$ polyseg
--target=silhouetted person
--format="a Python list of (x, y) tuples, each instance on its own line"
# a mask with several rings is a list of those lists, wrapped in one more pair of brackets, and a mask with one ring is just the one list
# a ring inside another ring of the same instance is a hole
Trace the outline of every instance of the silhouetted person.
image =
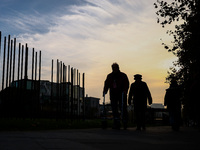
[(176, 80), (172, 79), (171, 84), (170, 82), (170, 86), (167, 90), (166, 88), (166, 92), (164, 100), (164, 105), (167, 106), (167, 111), (168, 109), (170, 119), (170, 123), (172, 127), (173, 130), (178, 131), (180, 127), (181, 117), (181, 90), (178, 85)]
[(127, 94), (129, 86), (129, 82), (128, 78), (126, 74), (120, 71), (119, 66), (117, 63), (113, 63), (112, 66), (112, 73), (108, 74), (104, 84), (103, 95), (107, 94), (109, 88), (110, 92), (110, 97), (112, 110), (113, 114), (114, 122), (113, 129), (120, 129), (120, 117), (119, 110), (121, 110), (122, 108), (122, 94), (123, 92), (123, 114), (122, 118), (123, 118), (124, 129), (128, 128), (127, 127)]
[(152, 103), (152, 99), (151, 94), (148, 87), (146, 83), (142, 81), (142, 75), (138, 74), (137, 73), (134, 77), (135, 82), (131, 84), (131, 88), (130, 88), (128, 101), (129, 105), (131, 105), (133, 99), (134, 110), (136, 118), (137, 130), (141, 130), (141, 129), (145, 130), (145, 114), (147, 107), (147, 98), (150, 106)]

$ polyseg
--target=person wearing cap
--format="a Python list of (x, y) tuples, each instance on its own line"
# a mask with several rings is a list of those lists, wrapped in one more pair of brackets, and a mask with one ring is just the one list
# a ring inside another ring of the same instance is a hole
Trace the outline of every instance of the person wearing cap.
[(112, 72), (109, 74), (108, 74), (106, 79), (104, 83), (103, 94), (104, 97), (106, 93), (107, 95), (108, 89), (110, 92), (110, 98), (112, 110), (114, 120), (113, 129), (120, 129), (120, 115), (118, 111), (122, 109), (122, 95), (123, 97), (123, 114), (122, 118), (123, 118), (124, 129), (128, 128), (127, 127), (127, 94), (129, 87), (129, 82), (128, 78), (126, 74), (120, 71), (119, 66), (117, 63), (113, 63), (112, 66)]
[(147, 106), (147, 98), (150, 106), (152, 103), (152, 99), (151, 94), (148, 87), (146, 83), (142, 81), (142, 75), (138, 74), (137, 73), (134, 77), (135, 82), (131, 84), (131, 87), (129, 93), (128, 102), (130, 106), (133, 102), (134, 108), (134, 110), (136, 118), (137, 130), (141, 130), (141, 129), (145, 130), (145, 114)]

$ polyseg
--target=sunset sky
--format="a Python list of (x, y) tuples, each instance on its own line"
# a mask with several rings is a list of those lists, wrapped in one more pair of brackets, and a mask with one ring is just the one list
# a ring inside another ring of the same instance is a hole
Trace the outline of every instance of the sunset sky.
[[(172, 63), (177, 58), (163, 48), (162, 41), (170, 45), (172, 38), (166, 34), (167, 29), (172, 27), (162, 28), (157, 22), (156, 10), (153, 4), (157, 0), (27, 0), (1, 0), (0, 9), (0, 29), (5, 36), (10, 35), (17, 38), (17, 42), (27, 43), (30, 48), (34, 48), (42, 51), (42, 79), (50, 80), (51, 59), (58, 59), (66, 64), (78, 69), (82, 74), (84, 71), (86, 78), (86, 93), (88, 96), (97, 97), (102, 99), (102, 90), (107, 74), (111, 72), (111, 66), (113, 62), (117, 62), (122, 72), (126, 73), (129, 79), (130, 83), (134, 82), (133, 75), (139, 73), (143, 75), (143, 79), (148, 85), (151, 92), (154, 103), (163, 103), (164, 100), (165, 90), (169, 86), (165, 82), (165, 78), (168, 70)], [(105, 101), (109, 101), (108, 95)]]

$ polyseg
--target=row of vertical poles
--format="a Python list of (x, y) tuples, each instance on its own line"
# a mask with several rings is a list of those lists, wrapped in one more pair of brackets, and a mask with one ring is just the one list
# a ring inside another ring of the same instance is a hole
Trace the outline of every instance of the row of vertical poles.
[[(19, 81), (20, 80), (25, 79), (25, 82), (28, 78), (28, 47), (27, 42), (25, 46), (20, 44), (19, 42), (18, 53), (18, 57), (17, 62), (18, 60), (17, 67), (18, 67), (17, 71), (17, 75), (15, 75), (16, 69), (15, 71), (16, 63), (16, 39), (15, 37), (13, 41), (10, 36), (9, 34), (7, 40), (6, 36), (4, 37), (3, 52), (3, 59), (1, 55), (2, 54), (1, 50), (2, 44), (2, 34), (0, 30), (0, 67), (2, 64), (1, 71), (2, 71), (1, 90), (3, 90), (11, 85), (12, 82), (15, 81), (15, 76), (17, 76), (17, 80)], [(32, 80), (34, 80), (33, 78), (34, 74), (35, 74), (35, 79), (36, 81), (37, 79), (37, 52), (34, 52), (34, 48), (33, 47), (32, 60)], [(38, 79), (40, 82), (41, 78), (41, 52), (40, 50), (39, 57), (39, 77)], [(34, 72), (34, 59), (35, 61), (35, 73)]]
[[(32, 117), (39, 114), (40, 96), (40, 91), (41, 69), (41, 50), (39, 53), (39, 58), (37, 58), (37, 52), (33, 49), (32, 56), (32, 80), (28, 79), (28, 70), (31, 66), (29, 66), (29, 58), (28, 60), (30, 50), (27, 43), (23, 46), (20, 42), (18, 46), (15, 37), (13, 40), (9, 34), (7, 39), (6, 35), (3, 41), (1, 30), (0, 32), (0, 74), (1, 78), (0, 83), (0, 100), (1, 116), (9, 117), (13, 116), (18, 117), (23, 117), (27, 116)], [(37, 77), (38, 73), (39, 75), (38, 80)], [(37, 67), (37, 62), (38, 64), (39, 68)], [(35, 74), (35, 79), (33, 78)], [(38, 63), (37, 59), (39, 60)], [(36, 71), (39, 70), (39, 74), (38, 71)]]
[[(5, 85), (6, 88), (10, 86), (11, 82), (13, 82), (15, 79), (15, 65), (16, 49), (16, 38), (14, 38), (14, 43), (10, 38), (10, 34), (8, 37), (8, 43), (7, 40), (6, 35), (4, 38), (4, 44), (3, 49), (4, 49), (3, 53), (3, 57), (2, 59), (4, 60), (0, 60), (0, 62), (4, 61), (3, 62), (2, 65), (4, 65), (0, 68), (2, 68), (2, 79), (1, 86), (3, 91)], [(0, 43), (2, 43), (2, 35), (0, 30)], [(1, 57), (1, 50), (2, 44), (0, 44), (0, 59)], [(7, 55), (7, 66), (6, 63), (6, 53)], [(6, 70), (6, 75), (5, 73)], [(6, 84), (5, 82), (6, 79)], [(0, 64), (1, 66), (1, 63)]]
[[(57, 110), (58, 112), (67, 114), (72, 118), (74, 118), (74, 116), (79, 116), (77, 117), (83, 116), (83, 118), (85, 114), (84, 109), (85, 111), (85, 102), (84, 97), (85, 93), (84, 82), (84, 74), (83, 72), (82, 79), (82, 89), (80, 79), (81, 79), (81, 75), (78, 70), (72, 67), (65, 65), (61, 60), (60, 62), (57, 58), (56, 79), (56, 95), (54, 92), (54, 85), (53, 81), (54, 77), (53, 78), (54, 72), (54, 60), (52, 60), (51, 71), (51, 99), (53, 99), (53, 95), (57, 96), (56, 97), (57, 103)], [(82, 107), (82, 112), (81, 110)]]

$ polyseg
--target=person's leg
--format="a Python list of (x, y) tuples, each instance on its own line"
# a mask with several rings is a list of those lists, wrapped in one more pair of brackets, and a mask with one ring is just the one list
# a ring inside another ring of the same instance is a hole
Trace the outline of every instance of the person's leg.
[(118, 102), (115, 98), (115, 100), (111, 100), (111, 104), (113, 116), (113, 121), (114, 119), (113, 125), (113, 129), (119, 129), (120, 127), (120, 122), (118, 108)]
[(146, 112), (145, 107), (141, 112), (141, 126), (143, 130), (146, 130), (145, 121), (146, 121), (145, 114)]
[(141, 130), (141, 126), (140, 121), (141, 123), (140, 119), (140, 115), (141, 117), (140, 112), (141, 111), (137, 108), (138, 107), (134, 105), (135, 118), (136, 122), (137, 129), (135, 130)]
[(121, 119), (122, 117), (122, 122), (125, 130), (126, 128), (127, 130), (128, 119), (127, 104), (127, 95), (124, 95), (123, 100), (123, 107), (122, 104), (122, 100), (119, 101), (119, 106), (122, 114)]

